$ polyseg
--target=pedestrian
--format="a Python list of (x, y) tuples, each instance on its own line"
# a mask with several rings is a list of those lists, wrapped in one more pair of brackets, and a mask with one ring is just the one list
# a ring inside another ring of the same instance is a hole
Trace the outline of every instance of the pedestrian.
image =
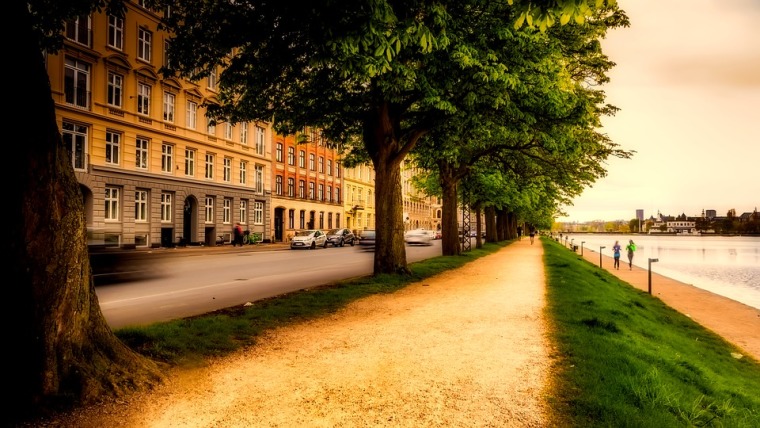
[(531, 228), (529, 234), (531, 246), (534, 242), (535, 232), (535, 229)]
[(518, 240), (521, 240), (522, 236), (522, 227), (520, 226), (518, 226), (517, 229)]
[(635, 250), (636, 252), (636, 246), (633, 240), (629, 240), (629, 244), (626, 246), (627, 254), (629, 262), (629, 270), (632, 270), (632, 262), (634, 255)]
[(243, 232), (242, 227), (239, 222), (237, 222), (233, 230), (233, 246), (237, 246), (238, 245), (242, 246), (243, 244), (242, 240), (243, 238)]
[(614, 269), (615, 269), (619, 270), (621, 251), (621, 247), (619, 243), (616, 239), (615, 243), (612, 248), (613, 252), (614, 262)]

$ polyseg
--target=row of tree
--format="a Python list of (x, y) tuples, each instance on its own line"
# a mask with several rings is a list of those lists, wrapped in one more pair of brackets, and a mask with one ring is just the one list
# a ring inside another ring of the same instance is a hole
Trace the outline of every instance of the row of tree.
[[(600, 41), (609, 29), (629, 25), (626, 17), (613, 0), (403, 1), (365, 1), (298, 2), (150, 0), (144, 2), (156, 10), (171, 10), (162, 24), (171, 37), (167, 74), (196, 80), (221, 66), (218, 103), (207, 106), (210, 117), (228, 122), (268, 120), (280, 134), (297, 134), (306, 127), (319, 127), (330, 142), (345, 152), (346, 165), (371, 161), (376, 173), (377, 240), (374, 273), (407, 273), (402, 220), (401, 161), (410, 159), (427, 172), (418, 183), (443, 199), (443, 254), (458, 254), (457, 200), (485, 213), (489, 241), (513, 238), (518, 220), (548, 229), (559, 208), (606, 173), (603, 162), (611, 156), (631, 157), (599, 131), (602, 116), (616, 113), (600, 86), (608, 81), (607, 72), (614, 64), (602, 53)], [(58, 401), (84, 403), (106, 396), (117, 396), (163, 381), (158, 364), (133, 352), (115, 338), (102, 316), (90, 277), (82, 199), (76, 178), (61, 143), (42, 52), (61, 48), (63, 20), (104, 8), (115, 16), (124, 12), (122, 0), (33, 0), (8, 6), (25, 32), (14, 42), (21, 74), (28, 82), (27, 101), (18, 113), (35, 124), (13, 135), (12, 158), (21, 165), (10, 198), (20, 209), (10, 217), (14, 227), (6, 244), (14, 280), (11, 289), (14, 351), (11, 407), (20, 414), (37, 411)]]

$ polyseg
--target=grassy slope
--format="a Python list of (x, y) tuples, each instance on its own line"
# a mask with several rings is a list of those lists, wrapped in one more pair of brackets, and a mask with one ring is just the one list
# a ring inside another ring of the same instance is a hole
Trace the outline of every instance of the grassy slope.
[(579, 255), (552, 240), (544, 240), (548, 288), (549, 318), (553, 320), (553, 340), (560, 354), (553, 405), (560, 418), (557, 422), (565, 426), (592, 427), (672, 427), (695, 426), (760, 427), (760, 363), (749, 358), (734, 358), (740, 351), (720, 337), (648, 294), (637, 289), (582, 259)]

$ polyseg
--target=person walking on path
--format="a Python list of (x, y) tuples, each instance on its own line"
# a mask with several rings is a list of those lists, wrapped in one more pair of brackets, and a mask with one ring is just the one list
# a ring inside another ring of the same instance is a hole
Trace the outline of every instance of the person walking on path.
[(633, 240), (629, 240), (629, 244), (626, 247), (627, 255), (629, 262), (629, 270), (632, 270), (632, 261), (634, 257), (634, 253), (636, 250), (636, 245), (635, 245)]
[(531, 228), (529, 234), (531, 246), (534, 242), (535, 232), (535, 229)]
[(619, 243), (616, 239), (615, 243), (612, 248), (613, 252), (614, 262), (613, 268), (619, 270), (621, 251), (621, 247)]

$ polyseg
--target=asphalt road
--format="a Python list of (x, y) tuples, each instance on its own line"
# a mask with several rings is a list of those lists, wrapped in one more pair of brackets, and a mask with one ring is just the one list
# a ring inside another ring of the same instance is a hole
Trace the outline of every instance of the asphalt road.
[[(112, 329), (132, 325), (142, 325), (197, 315), (302, 289), (331, 283), (339, 280), (370, 275), (373, 268), (373, 253), (357, 246), (318, 248), (314, 250), (289, 250), (287, 245), (263, 244), (256, 247), (193, 248), (147, 252), (131, 257), (119, 272), (119, 276), (129, 280), (123, 282), (103, 281), (95, 288), (104, 315)], [(409, 263), (441, 255), (440, 241), (435, 241), (432, 246), (406, 246)]]

